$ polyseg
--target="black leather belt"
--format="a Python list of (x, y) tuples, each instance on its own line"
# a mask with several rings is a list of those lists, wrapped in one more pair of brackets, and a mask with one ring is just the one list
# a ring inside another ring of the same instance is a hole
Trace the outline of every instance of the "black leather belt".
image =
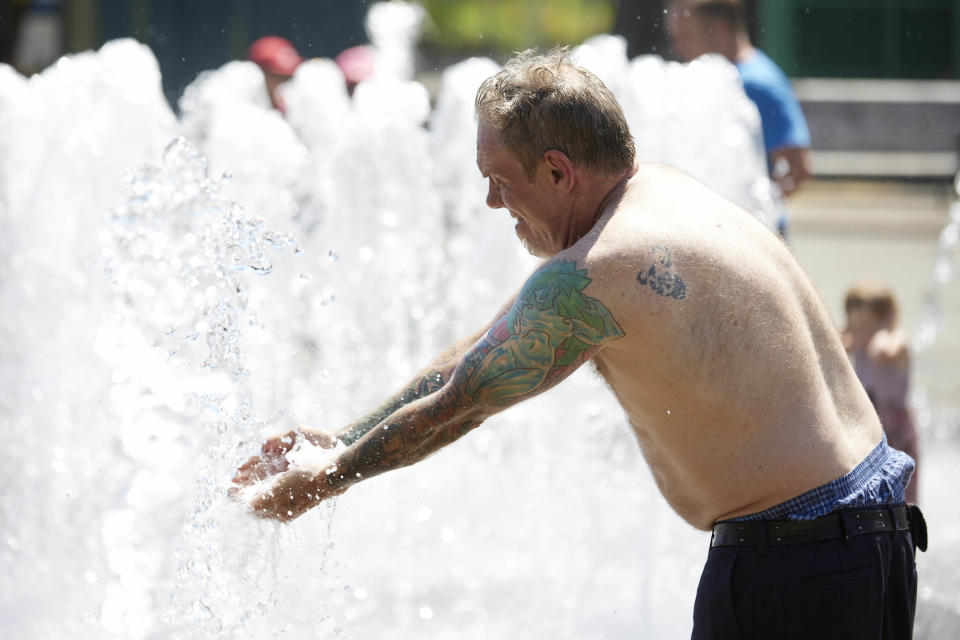
[(727, 546), (756, 546), (761, 547), (803, 543), (835, 539), (847, 539), (854, 536), (876, 533), (910, 530), (913, 536), (913, 543), (922, 550), (926, 550), (926, 528), (921, 511), (914, 505), (902, 505), (864, 509), (851, 509), (839, 511), (813, 520), (799, 521), (764, 521), (746, 522), (728, 521), (715, 523), (710, 547)]

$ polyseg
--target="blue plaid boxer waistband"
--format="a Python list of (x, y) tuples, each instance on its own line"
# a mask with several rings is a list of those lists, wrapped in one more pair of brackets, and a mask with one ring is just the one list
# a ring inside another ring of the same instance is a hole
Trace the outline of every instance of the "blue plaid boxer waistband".
[(843, 508), (888, 505), (904, 502), (904, 488), (912, 475), (915, 464), (910, 456), (889, 446), (885, 434), (880, 442), (850, 473), (763, 511), (731, 519), (727, 522), (738, 522), (782, 520), (811, 520)]

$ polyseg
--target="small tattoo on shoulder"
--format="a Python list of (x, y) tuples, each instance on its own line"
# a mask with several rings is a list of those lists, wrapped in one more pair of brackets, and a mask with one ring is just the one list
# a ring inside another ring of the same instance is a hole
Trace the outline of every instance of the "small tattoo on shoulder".
[(680, 275), (675, 271), (668, 248), (661, 246), (655, 246), (650, 250), (654, 257), (654, 261), (648, 269), (639, 271), (637, 279), (641, 285), (648, 286), (657, 294), (664, 297), (668, 297), (678, 300), (686, 297), (686, 287)]

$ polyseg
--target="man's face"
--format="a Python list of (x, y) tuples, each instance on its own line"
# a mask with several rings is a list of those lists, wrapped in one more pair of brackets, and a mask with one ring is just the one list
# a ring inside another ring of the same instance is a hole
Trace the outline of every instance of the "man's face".
[(482, 176), (488, 180), (487, 205), (493, 209), (506, 208), (516, 220), (515, 232), (528, 251), (537, 257), (549, 257), (565, 249), (565, 228), (562, 203), (558, 200), (559, 194), (550, 176), (550, 171), (545, 161), (541, 160), (533, 177), (528, 177), (520, 160), (499, 142), (498, 132), (481, 124), (478, 128), (477, 149), (477, 164)]
[(681, 60), (689, 61), (708, 53), (714, 52), (706, 24), (690, 7), (681, 2), (672, 4), (668, 11), (666, 23), (672, 49)]

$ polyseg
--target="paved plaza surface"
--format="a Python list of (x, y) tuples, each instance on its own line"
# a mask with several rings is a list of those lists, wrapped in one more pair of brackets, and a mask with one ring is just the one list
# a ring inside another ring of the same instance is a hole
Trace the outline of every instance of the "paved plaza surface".
[[(930, 527), (930, 551), (917, 557), (920, 589), (916, 636), (920, 638), (960, 638), (960, 518), (956, 497), (956, 469), (960, 468), (960, 318), (960, 273), (944, 285), (935, 286), (933, 272), (940, 250), (939, 236), (949, 220), (949, 208), (954, 199), (951, 184), (831, 181), (810, 182), (790, 203), (792, 218), (791, 244), (798, 260), (817, 285), (839, 326), (843, 323), (843, 297), (850, 284), (861, 277), (879, 278), (892, 285), (900, 305), (900, 325), (914, 336), (930, 314), (931, 295), (942, 307), (942, 325), (930, 347), (914, 354), (913, 398), (921, 433), (920, 503)], [(953, 248), (951, 256), (960, 270), (960, 248)]]

